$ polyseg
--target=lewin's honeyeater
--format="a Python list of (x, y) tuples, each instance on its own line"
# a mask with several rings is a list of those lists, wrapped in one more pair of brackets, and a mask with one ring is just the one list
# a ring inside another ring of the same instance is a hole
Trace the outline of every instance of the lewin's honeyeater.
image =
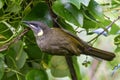
[(44, 52), (49, 53), (55, 55), (64, 55), (62, 56), (67, 55), (71, 56), (73, 55), (80, 56), (78, 55), (83, 54), (93, 56), (106, 60), (110, 61), (113, 60), (114, 56), (115, 58), (115, 54), (111, 52), (106, 51), (95, 48), (87, 44), (89, 43), (85, 42), (76, 36), (65, 30), (60, 28), (49, 28), (48, 26), (41, 22), (37, 21), (24, 21), (24, 23), (26, 23), (32, 30), (33, 31), (36, 38), (37, 43), (40, 49)]

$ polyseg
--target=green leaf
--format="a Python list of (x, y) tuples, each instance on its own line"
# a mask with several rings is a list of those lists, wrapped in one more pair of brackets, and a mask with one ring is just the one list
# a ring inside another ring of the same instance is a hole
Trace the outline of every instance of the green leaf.
[(24, 49), (26, 53), (27, 53), (29, 58), (34, 59), (41, 59), (43, 54), (40, 49), (37, 45), (35, 38), (32, 31), (30, 31), (24, 36), (28, 36), (24, 38), (25, 40), (26, 45)]
[(21, 69), (24, 65), (26, 61), (27, 55), (24, 51), (23, 48), (24, 43), (21, 41), (18, 42), (13, 44), (12, 44), (9, 49), (6, 53), (7, 53), (6, 57), (8, 58), (6, 60), (7, 66), (11, 67), (15, 69), (18, 68), (16, 69)]
[(76, 6), (76, 8), (80, 9), (81, 5), (81, 0), (67, 0), (67, 1), (75, 6)]
[(48, 11), (49, 11), (48, 8), (47, 4), (46, 4), (42, 2), (38, 3), (34, 6), (30, 12), (31, 13), (29, 13), (22, 19), (24, 20), (28, 20), (28, 21), (32, 20), (43, 21), (43, 22), (48, 24), (49, 26), (53, 25), (51, 23), (51, 17)]
[[(8, 74), (4, 74), (4, 78), (3, 76), (2, 80), (24, 80), (26, 79), (22, 78), (24, 76), (21, 76), (17, 74), (18, 75), (15, 74), (11, 76), (8, 76)], [(7, 71), (7, 73), (8, 73), (8, 72)]]
[(15, 61), (16, 59), (16, 64), (19, 69), (23, 67), (26, 61), (27, 55), (25, 51), (23, 49), (24, 43), (22, 41), (18, 41), (20, 42), (16, 42), (18, 43), (13, 45), (16, 45), (14, 47), (15, 53), (16, 51), (16, 56)]
[(4, 65), (5, 65), (3, 61), (3, 58), (0, 57), (0, 80), (1, 80), (4, 74)]
[(115, 8), (119, 8), (120, 2), (119, 0), (112, 0), (111, 3), (111, 8), (114, 9)]
[(68, 66), (67, 65), (66, 61), (64, 56), (53, 56), (51, 59), (51, 60), (50, 64), (51, 62), (50, 66), (51, 64), (50, 70), (51, 68), (51, 72), (54, 77), (64, 77), (70, 75)]
[[(60, 1), (55, 1), (52, 8), (53, 8), (53, 11), (59, 16), (65, 20), (66, 20), (71, 23), (77, 26), (82, 26), (83, 20), (83, 16), (84, 15), (80, 14), (80, 11), (76, 9), (74, 8), (76, 7), (74, 7), (69, 4), (68, 3), (63, 5)], [(72, 10), (72, 11), (70, 10), (71, 8)], [(73, 8), (74, 9), (72, 9), (72, 8)]]
[(37, 45), (38, 44), (34, 45), (30, 44), (32, 45), (27, 45), (27, 49), (26, 47), (25, 50), (27, 53), (29, 57), (29, 58), (36, 59), (41, 59), (42, 58), (42, 54), (43, 54), (40, 49)]
[(68, 24), (62, 19), (60, 20), (59, 21), (59, 22), (61, 26), (62, 27), (66, 30), (70, 31), (71, 33), (76, 34), (76, 32), (73, 27), (74, 26), (72, 26)]
[(3, 52), (7, 54), (6, 57), (6, 64), (8, 67), (15, 68), (16, 64), (12, 64), (16, 61), (14, 60), (16, 55), (16, 54), (13, 48), (10, 47), (8, 51), (7, 49), (6, 52)]
[(96, 22), (88, 20), (89, 19), (85, 19), (84, 21), (85, 25), (84, 23), (83, 28), (85, 28), (87, 30), (91, 28), (97, 28), (99, 26)]
[(45, 18), (42, 16), (45, 16), (48, 9), (47, 10), (47, 5), (43, 3), (39, 3), (34, 6), (29, 14), (25, 16), (23, 20), (37, 20), (35, 19), (40, 20), (42, 19), (40, 18)]
[[(68, 4), (66, 5), (70, 7), (66, 7), (66, 8), (72, 15), (77, 21), (81, 26), (82, 28), (83, 24), (83, 20), (84, 18), (81, 10), (79, 10), (72, 5)], [(77, 24), (77, 26), (78, 26), (78, 25)]]
[(118, 26), (115, 24), (113, 24), (110, 31), (110, 34), (115, 34), (113, 35), (118, 34), (116, 33), (120, 30), (119, 26)]
[[(7, 39), (10, 38), (12, 35), (12, 33), (6, 25), (2, 23), (0, 23), (0, 35), (5, 36), (3, 37)], [(4, 41), (4, 39), (0, 39), (0, 41)]]
[(88, 6), (91, 0), (80, 0), (83, 5)]
[(4, 5), (4, 4), (3, 0), (0, 0), (0, 10)]
[(120, 35), (119, 35), (115, 37), (114, 40), (114, 44), (116, 45), (120, 45)]
[[(120, 47), (117, 47), (115, 50), (115, 52), (119, 53), (120, 51)], [(120, 45), (120, 44), (119, 43), (119, 45)]]
[(9, 77), (6, 73), (2, 79), (3, 80), (17, 80), (16, 75), (11, 76)]
[(34, 69), (30, 71), (29, 71), (26, 76), (26, 80), (48, 80), (48, 78), (47, 74), (44, 70), (40, 70)]
[(4, 39), (8, 39), (6, 37), (0, 34), (0, 40)]
[(102, 8), (96, 1), (92, 0), (91, 0), (88, 7), (89, 11), (92, 15), (93, 16), (97, 19), (101, 20), (99, 21), (104, 21), (104, 16), (103, 15)]
[(17, 3), (11, 3), (11, 5), (8, 5), (7, 10), (6, 8), (6, 12), (20, 13), (18, 12), (21, 10), (21, 6)]
[(26, 61), (27, 55), (25, 51), (22, 51), (20, 55), (19, 54), (19, 58), (15, 61), (17, 62), (16, 65), (17, 65), (19, 69), (23, 67)]

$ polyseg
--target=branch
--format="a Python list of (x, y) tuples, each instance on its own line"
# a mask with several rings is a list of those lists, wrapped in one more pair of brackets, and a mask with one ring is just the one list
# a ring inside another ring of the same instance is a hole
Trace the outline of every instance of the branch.
[(20, 40), (21, 37), (31, 29), (26, 28), (25, 30), (24, 28), (24, 32), (23, 30), (20, 35), (19, 35), (9, 42), (4, 45), (0, 47), (0, 52), (5, 50), (13, 43), (18, 42), (16, 41)]
[(112, 26), (116, 21), (120, 19), (120, 17), (119, 15), (117, 19), (116, 19), (108, 25), (108, 27), (103, 30), (105, 31), (103, 31), (91, 40), (87, 43), (89, 43), (96, 39), (106, 31), (111, 27), (112, 27)]
[(48, 5), (49, 10), (52, 20), (54, 28), (55, 27), (60, 27), (58, 23), (57, 22), (57, 18), (58, 16), (53, 12), (52, 7), (53, 2), (52, 1), (54, 0), (45, 0)]
[(77, 76), (73, 65), (72, 57), (67, 55), (66, 54), (65, 58), (68, 65), (68, 69), (69, 68), (72, 80), (77, 80)]

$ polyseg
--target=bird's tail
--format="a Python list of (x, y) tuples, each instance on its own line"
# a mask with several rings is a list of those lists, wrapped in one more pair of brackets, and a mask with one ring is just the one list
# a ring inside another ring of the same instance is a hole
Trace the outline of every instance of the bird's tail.
[(87, 45), (87, 47), (85, 47), (84, 52), (84, 54), (97, 57), (102, 59), (110, 61), (114, 59), (113, 58), (115, 57), (115, 54), (111, 52), (106, 51), (95, 48), (91, 46)]

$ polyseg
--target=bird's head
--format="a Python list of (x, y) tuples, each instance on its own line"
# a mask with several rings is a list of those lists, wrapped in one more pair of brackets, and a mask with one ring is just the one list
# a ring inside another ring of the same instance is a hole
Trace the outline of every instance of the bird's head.
[(42, 36), (43, 35), (45, 30), (49, 28), (43, 23), (38, 21), (23, 21), (23, 24), (24, 22), (27, 26), (31, 28), (35, 35), (36, 36)]

